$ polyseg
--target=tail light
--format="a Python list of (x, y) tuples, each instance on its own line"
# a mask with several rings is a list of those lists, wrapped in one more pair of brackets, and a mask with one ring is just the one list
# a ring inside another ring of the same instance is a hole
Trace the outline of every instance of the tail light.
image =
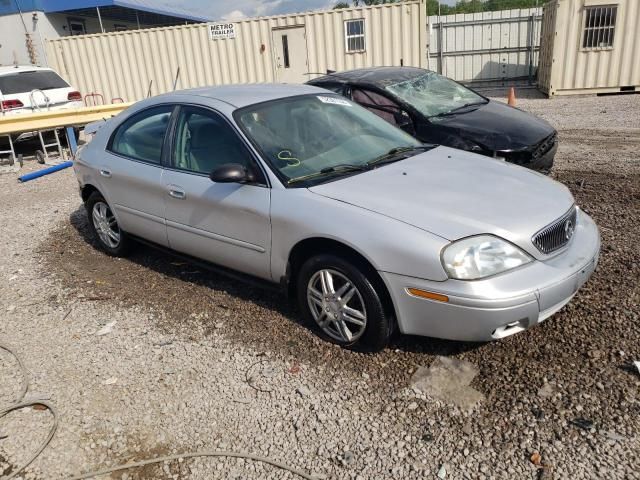
[(4, 100), (1, 102), (1, 106), (2, 110), (9, 110), (18, 108), (22, 108), (24, 106), (22, 102), (20, 100), (14, 99), (12, 100)]
[(82, 100), (82, 96), (80, 92), (76, 91), (71, 91), (73, 92), (69, 92), (67, 99), (70, 101), (80, 101)]

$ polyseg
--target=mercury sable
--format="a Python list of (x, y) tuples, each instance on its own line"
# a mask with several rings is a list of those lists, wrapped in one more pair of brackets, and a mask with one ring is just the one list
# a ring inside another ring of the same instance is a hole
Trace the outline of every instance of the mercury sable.
[(124, 256), (137, 239), (219, 267), (280, 285), (296, 299), (302, 316), (325, 337), (342, 345), (378, 349), (385, 346), (392, 332), (471, 341), (497, 340), (537, 325), (563, 307), (595, 270), (601, 241), (595, 223), (576, 204), (567, 187), (527, 169), (465, 151), (420, 142), (352, 101), (313, 86), (254, 85), (193, 89), (143, 100), (112, 119), (86, 129), (94, 138), (79, 151), (74, 166), (93, 232), (102, 248), (111, 255)]

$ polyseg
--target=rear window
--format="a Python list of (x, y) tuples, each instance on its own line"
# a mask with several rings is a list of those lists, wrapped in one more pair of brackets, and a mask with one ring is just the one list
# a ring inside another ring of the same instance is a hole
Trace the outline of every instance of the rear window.
[(0, 76), (0, 92), (5, 95), (30, 92), (35, 89), (46, 90), (61, 88), (68, 88), (69, 86), (59, 75), (52, 71), (29, 71), (25, 72), (20, 72), (12, 74)]

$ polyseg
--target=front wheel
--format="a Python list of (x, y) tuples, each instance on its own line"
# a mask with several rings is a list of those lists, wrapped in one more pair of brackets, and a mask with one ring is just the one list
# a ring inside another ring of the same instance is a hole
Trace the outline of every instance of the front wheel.
[(374, 351), (380, 350), (387, 345), (391, 332), (391, 321), (386, 314), (381, 299), (381, 295), (374, 286), (374, 279), (370, 278), (373, 274), (340, 257), (328, 254), (311, 257), (301, 267), (297, 281), (297, 294), (299, 307), (308, 323), (320, 329), (323, 334), (335, 343), (344, 346), (361, 346)]
[(116, 219), (110, 207), (104, 198), (99, 192), (95, 191), (89, 197), (85, 204), (89, 218), (89, 226), (92, 233), (97, 240), (100, 247), (107, 253), (113, 256), (126, 256), (130, 249), (131, 241), (124, 232), (120, 229)]

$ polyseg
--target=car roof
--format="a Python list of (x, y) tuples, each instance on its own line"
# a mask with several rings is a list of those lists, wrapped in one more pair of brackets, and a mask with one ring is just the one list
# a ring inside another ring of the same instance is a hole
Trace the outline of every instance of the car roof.
[(377, 67), (356, 69), (342, 72), (337, 72), (329, 74), (310, 80), (308, 84), (349, 83), (364, 85), (375, 86), (381, 88), (398, 83), (416, 78), (430, 71), (421, 68), (413, 67), (406, 67), (386, 66), (384, 67)]
[(47, 68), (28, 65), (26, 66), (0, 66), (0, 76), (26, 72), (31, 71), (53, 71), (49, 68)]
[(209, 87), (203, 87), (172, 92), (166, 95), (193, 95), (215, 99), (226, 103), (238, 108), (259, 103), (298, 95), (313, 94), (327, 94), (326, 90), (314, 86), (298, 84), (274, 84), (265, 83), (261, 84), (232, 85)]

